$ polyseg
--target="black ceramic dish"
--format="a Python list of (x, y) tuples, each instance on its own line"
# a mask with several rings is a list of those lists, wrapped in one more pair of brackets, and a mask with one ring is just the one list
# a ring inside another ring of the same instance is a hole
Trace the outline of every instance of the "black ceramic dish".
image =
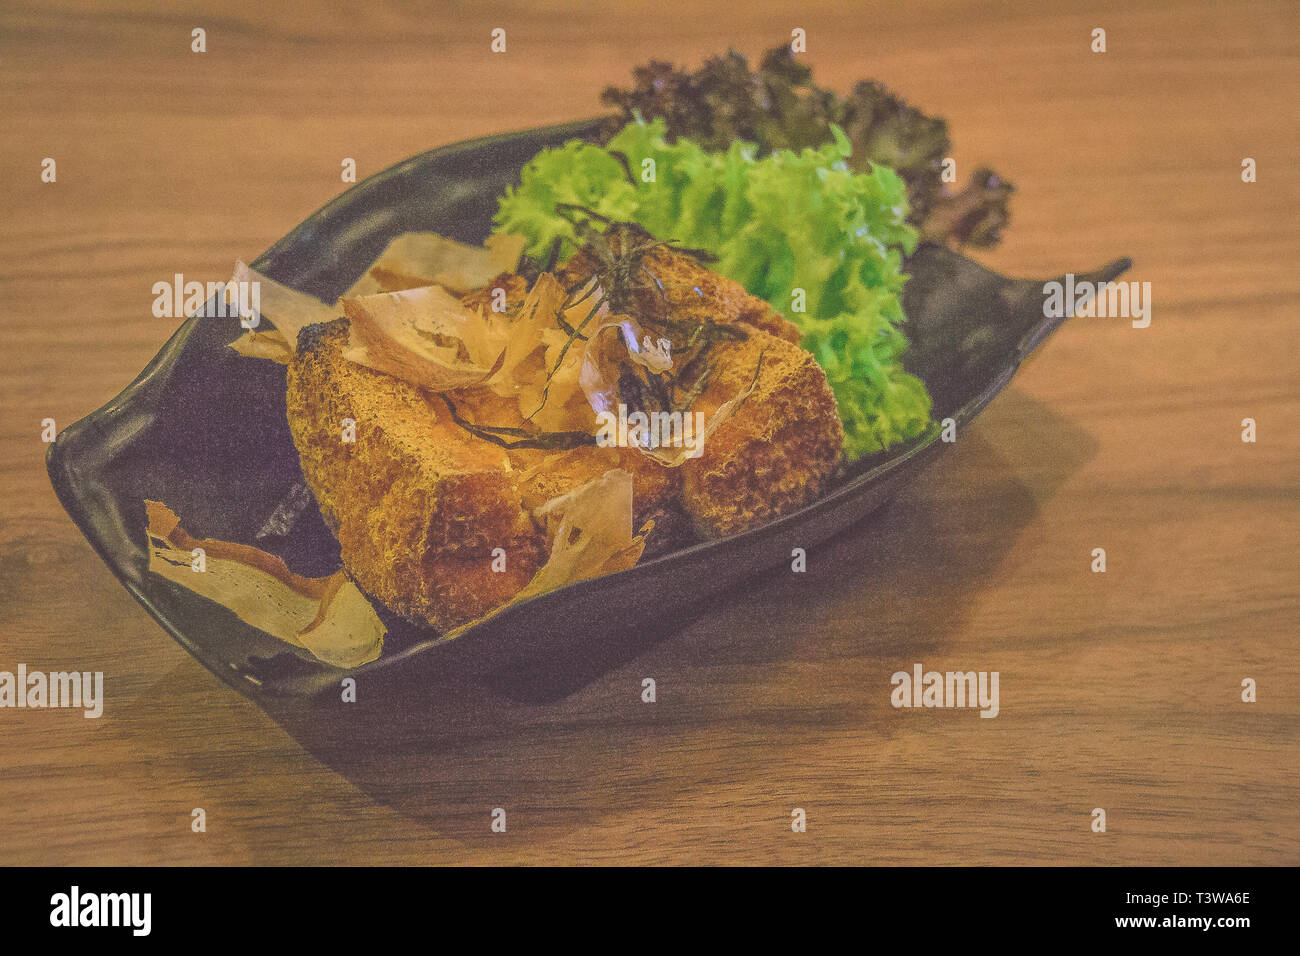
[[(325, 574), (339, 567), (338, 548), (310, 498), (290, 527), (269, 534), (267, 521), (284, 502), (303, 497), (301, 472), (285, 419), (284, 368), (271, 362), (242, 358), (225, 346), (241, 332), (235, 319), (190, 317), (138, 378), (112, 402), (60, 433), (46, 461), (56, 492), (70, 515), (123, 584), (179, 643), (217, 675), (247, 694), (306, 697), (336, 686), (342, 676), (417, 684), (430, 669), (490, 673), (493, 669), (550, 668), (559, 673), (609, 640), (612, 627), (629, 634), (634, 654), (638, 628), (671, 626), (671, 616), (790, 558), (792, 547), (812, 547), (874, 511), (946, 446), (934, 438), (862, 461), (822, 499), (792, 515), (739, 536), (697, 545), (618, 574), (574, 585), (516, 606), (451, 642), (385, 615), (390, 630), (382, 658), (352, 672), (336, 670), (243, 623), (231, 612), (149, 572), (143, 500), (158, 499), (173, 508), (193, 535), (254, 543), (283, 557), (295, 572)], [(538, 150), (593, 133), (599, 121), (586, 121), (475, 140), (423, 153), (362, 182), (309, 218), (252, 264), (280, 282), (330, 300), (347, 289), (392, 237), (406, 231), (431, 230), (474, 244), (487, 237), (497, 198)], [(1062, 320), (1042, 317), (1042, 281), (1006, 279), (947, 249), (923, 245), (910, 259), (904, 303), (910, 347), (905, 364), (930, 388), (936, 419), (951, 417), (964, 428), (1009, 381), (1019, 364)], [(1130, 265), (1122, 259), (1086, 278), (1113, 279)]]

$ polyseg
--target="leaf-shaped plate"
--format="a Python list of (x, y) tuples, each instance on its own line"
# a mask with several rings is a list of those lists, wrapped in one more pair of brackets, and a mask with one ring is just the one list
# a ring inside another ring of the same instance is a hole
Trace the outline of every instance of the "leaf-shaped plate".
[[(211, 671), (245, 693), (308, 697), (335, 686), (343, 675), (417, 685), (430, 668), (482, 675), (523, 669), (562, 693), (620, 655), (625, 658), (723, 590), (788, 560), (792, 547), (810, 548), (873, 512), (946, 446), (933, 437), (860, 462), (822, 499), (773, 523), (727, 539), (705, 542), (606, 577), (576, 584), (517, 605), (450, 642), (386, 615), (389, 632), (382, 658), (352, 672), (334, 669), (245, 624), (225, 609), (147, 571), (144, 499), (164, 500), (195, 536), (249, 542), (282, 556), (293, 570), (313, 576), (339, 567), (338, 546), (303, 487), (300, 465), (286, 424), (284, 369), (274, 363), (243, 358), (224, 347), (241, 333), (236, 319), (194, 317), (188, 319), (135, 381), (110, 403), (63, 431), (48, 451), (48, 472), (66, 510), (119, 579), (173, 637)], [(395, 235), (427, 229), (473, 244), (487, 237), (497, 198), (538, 150), (594, 133), (598, 119), (478, 139), (420, 154), (360, 183), (310, 217), (252, 264), (272, 278), (330, 301), (346, 290)], [(1022, 360), (1063, 320), (1043, 318), (1042, 281), (1006, 279), (943, 247), (921, 246), (907, 263), (908, 369), (925, 381), (934, 399), (934, 415), (966, 426), (1007, 383)], [(286, 529), (273, 518), (296, 499), (307, 503)], [(1085, 279), (1113, 279), (1129, 266), (1121, 259)]]

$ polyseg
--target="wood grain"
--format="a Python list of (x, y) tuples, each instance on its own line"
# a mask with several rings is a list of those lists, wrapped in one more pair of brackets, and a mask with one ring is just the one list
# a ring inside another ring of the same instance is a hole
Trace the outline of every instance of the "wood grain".
[[(1300, 861), (1298, 477), (1297, 199), (1300, 7), (1288, 2), (817, 4), (591, 4), (568, 9), (530, 2), (404, 6), (201, 3), (159, 13), (153, 4), (6, 3), (0, 13), (5, 231), (0, 240), (0, 310), (7, 347), (0, 379), (0, 668), (104, 670), (109, 700), (98, 721), (65, 711), (0, 710), (0, 863), (503, 863), (510, 862), (1294, 864)], [(1075, 320), (1056, 336), (947, 456), (878, 518), (812, 553), (807, 575), (776, 574), (737, 591), (679, 633), (659, 636), (642, 656), (558, 701), (536, 700), (523, 686), (431, 687), (422, 701), (364, 701), (306, 719), (269, 713), (234, 693), (183, 653), (116, 583), (60, 509), (44, 473), (41, 418), (66, 426), (116, 395), (157, 351), (177, 323), (151, 317), (151, 283), (175, 274), (218, 280), (342, 190), (340, 159), (354, 157), (363, 176), (442, 142), (596, 114), (599, 90), (651, 55), (692, 64), (730, 45), (754, 55), (798, 27), (808, 30), (810, 60), (821, 81), (840, 89), (873, 75), (950, 120), (960, 170), (989, 163), (1017, 183), (1013, 223), (1001, 248), (977, 257), (1007, 274), (1049, 276), (1131, 254), (1134, 279), (1152, 282), (1153, 324), (1143, 331), (1112, 320)], [(891, 708), (889, 676), (914, 665), (1000, 671), (1001, 714)], [(489, 833), (489, 810), (507, 807), (508, 833)], [(639, 702), (641, 677), (658, 679), (658, 704)], [(508, 53), (488, 53), (489, 31), (507, 28)], [(1108, 573), (1089, 572), (1091, 548), (1107, 549)], [(207, 29), (208, 53), (190, 53), (190, 29)], [(808, 810), (808, 833), (790, 832), (791, 808)], [(1107, 808), (1108, 833), (1089, 831), (1092, 808)], [(1108, 53), (1089, 52), (1089, 32), (1107, 29)], [(1258, 703), (1240, 702), (1242, 678), (1258, 680)], [(1258, 420), (1258, 443), (1239, 440), (1244, 416)], [(1259, 182), (1240, 182), (1244, 156), (1257, 159)], [(56, 158), (58, 182), (40, 183), (40, 161)], [(190, 832), (191, 808), (207, 810), (207, 833)]]

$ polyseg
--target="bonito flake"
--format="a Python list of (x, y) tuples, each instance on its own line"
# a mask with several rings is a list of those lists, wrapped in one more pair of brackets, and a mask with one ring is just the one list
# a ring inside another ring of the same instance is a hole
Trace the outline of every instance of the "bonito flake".
[(486, 615), (452, 630), (444, 637), (453, 638), (517, 603), (578, 582), (629, 569), (636, 565), (645, 549), (647, 535), (654, 529), (651, 521), (637, 533), (633, 534), (633, 475), (623, 469), (610, 469), (598, 478), (544, 503), (533, 512), (535, 517), (546, 522), (550, 547), (549, 558), (524, 588), (505, 604)]
[[(280, 558), (252, 546), (209, 538), (195, 539), (180, 525), (179, 518), (162, 502), (145, 501), (150, 551), (149, 570), (229, 609), (248, 624), (276, 638), (306, 650), (326, 664), (351, 669), (379, 658), (386, 630), (371, 604), (342, 570), (326, 577), (310, 578), (292, 573)], [(195, 548), (203, 548), (203, 570), (195, 570)]]

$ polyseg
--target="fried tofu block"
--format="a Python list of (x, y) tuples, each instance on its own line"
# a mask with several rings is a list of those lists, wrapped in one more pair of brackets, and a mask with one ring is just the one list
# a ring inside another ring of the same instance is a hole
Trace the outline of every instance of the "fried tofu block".
[[(507, 602), (531, 580), (548, 556), (545, 528), (530, 515), (537, 506), (620, 467), (633, 474), (634, 530), (654, 521), (645, 555), (663, 554), (703, 537), (728, 536), (766, 522), (813, 500), (838, 465), (843, 437), (833, 395), (819, 365), (798, 346), (799, 330), (765, 303), (680, 251), (658, 246), (643, 262), (656, 281), (634, 293), (679, 318), (737, 324), (747, 339), (714, 343), (708, 384), (691, 409), (706, 416), (753, 384), (752, 393), (705, 442), (702, 455), (672, 469), (633, 448), (509, 449), (471, 434), (455, 422), (442, 396), (344, 359), (349, 333), (346, 319), (302, 329), (288, 373), (287, 416), (304, 474), (340, 544), (344, 566), (363, 590), (403, 617), (444, 631), (482, 616)], [(461, 418), (480, 424), (522, 427), (518, 398), (471, 386), (449, 393)], [(508, 307), (522, 302), (528, 283), (517, 275), (503, 275), (461, 300), (471, 308), (490, 310), (493, 288), (505, 289)], [(572, 258), (559, 279), (567, 287), (580, 283), (599, 267), (593, 252), (585, 251)], [(493, 570), (494, 549), (506, 551), (506, 571)], [(349, 419), (356, 440), (342, 440)]]
[[(346, 320), (305, 328), (299, 336), (297, 357), (288, 369), (287, 414), (305, 475), (326, 520), (338, 538), (344, 565), (361, 588), (402, 616), (444, 629), (472, 620), (505, 602), (527, 583), (545, 559), (544, 537), (526, 511), (505, 449), (472, 437), (454, 423), (442, 401), (406, 382), (352, 363), (341, 356), (348, 340)], [(506, 572), (492, 571), (493, 549), (506, 551)], [(355, 442), (342, 441), (346, 419), (355, 421)]]
[[(731, 419), (708, 438), (702, 455), (683, 464), (683, 504), (699, 535), (712, 538), (735, 534), (783, 515), (816, 498), (839, 466), (844, 435), (834, 395), (820, 366), (800, 345), (800, 330), (766, 302), (749, 294), (740, 284), (711, 270), (694, 256), (663, 244), (646, 253), (643, 262), (647, 272), (636, 295), (637, 305), (646, 310), (667, 308), (673, 318), (738, 325), (750, 333), (747, 341), (715, 345), (715, 368), (708, 387), (692, 407), (708, 416), (721, 404), (750, 386), (761, 353), (762, 368), (752, 394)], [(596, 273), (601, 267), (597, 252), (585, 248), (566, 263), (561, 283), (569, 287)], [(646, 240), (646, 235), (614, 227), (604, 235), (616, 252), (626, 243)]]
[(707, 415), (753, 383), (753, 391), (730, 418), (705, 440), (702, 455), (684, 463), (684, 503), (701, 535), (713, 538), (730, 536), (782, 516), (815, 499), (839, 466), (844, 436), (834, 396), (825, 375), (810, 354), (786, 340), (747, 325), (748, 339), (716, 348), (714, 374), (694, 407)]

